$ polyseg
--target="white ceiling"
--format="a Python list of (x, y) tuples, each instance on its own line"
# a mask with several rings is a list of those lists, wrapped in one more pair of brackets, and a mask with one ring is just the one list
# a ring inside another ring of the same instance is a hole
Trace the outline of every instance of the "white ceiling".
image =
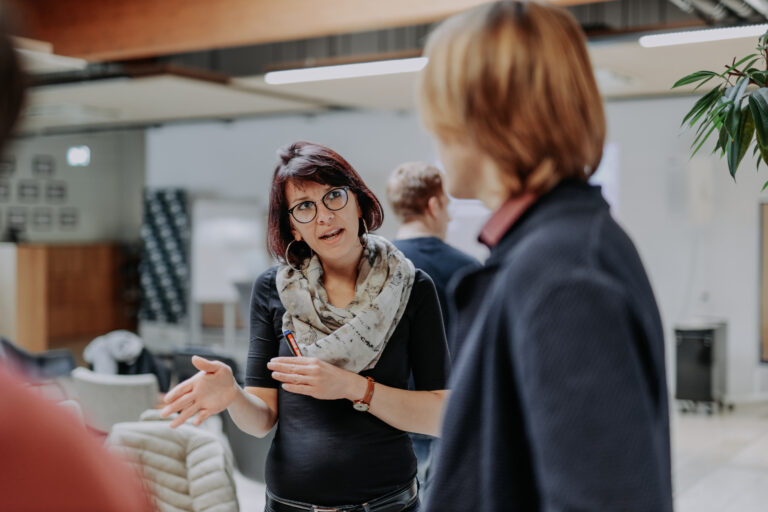
[[(224, 118), (294, 112), (316, 111), (333, 106), (338, 107), (384, 109), (413, 109), (416, 73), (405, 74), (282, 85), (267, 85), (261, 76), (237, 78), (226, 84), (213, 83), (202, 80), (168, 75), (130, 79), (114, 79), (35, 88), (31, 92), (22, 128), (25, 132), (49, 129), (151, 123), (189, 119)], [(701, 44), (647, 49), (640, 46), (635, 37), (621, 41), (590, 42), (590, 51), (602, 93), (608, 98), (671, 94), (670, 87), (680, 77), (701, 69), (721, 70), (735, 57), (741, 57), (753, 52), (756, 41), (752, 38)], [(690, 92), (693, 88), (689, 87), (678, 92)]]
[(34, 88), (29, 94), (26, 111), (22, 119), (21, 131), (35, 131), (53, 127), (58, 128), (78, 126), (88, 127), (108, 125), (112, 126), (206, 118), (222, 118), (304, 111), (319, 108), (316, 103), (289, 99), (263, 94), (233, 86), (173, 75), (161, 75), (133, 79), (121, 78)]

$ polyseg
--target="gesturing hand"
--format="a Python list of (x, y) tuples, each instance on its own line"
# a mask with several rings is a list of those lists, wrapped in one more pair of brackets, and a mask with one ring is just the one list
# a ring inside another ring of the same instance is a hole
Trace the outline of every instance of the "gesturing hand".
[(198, 356), (193, 356), (191, 362), (200, 371), (192, 377), (180, 383), (165, 395), (166, 406), (161, 411), (161, 416), (166, 417), (175, 412), (180, 412), (179, 416), (172, 421), (170, 427), (175, 428), (182, 424), (188, 419), (197, 414), (194, 424), (199, 425), (210, 416), (226, 409), (235, 399), (237, 395), (238, 388), (229, 366), (219, 361), (211, 361)]
[(273, 372), (271, 377), (281, 382), (284, 390), (293, 393), (301, 394), (324, 400), (343, 399), (341, 398), (355, 399), (363, 396), (367, 384), (364, 378), (352, 372), (339, 368), (319, 359), (306, 357), (275, 357), (266, 365)]

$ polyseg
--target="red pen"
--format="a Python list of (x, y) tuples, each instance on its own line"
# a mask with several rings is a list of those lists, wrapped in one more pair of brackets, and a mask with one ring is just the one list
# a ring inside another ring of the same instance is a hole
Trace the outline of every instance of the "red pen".
[(283, 332), (283, 333), (289, 344), (289, 346), (294, 355), (301, 358), (302, 354), (297, 343), (293, 334), (291, 330), (287, 330)]

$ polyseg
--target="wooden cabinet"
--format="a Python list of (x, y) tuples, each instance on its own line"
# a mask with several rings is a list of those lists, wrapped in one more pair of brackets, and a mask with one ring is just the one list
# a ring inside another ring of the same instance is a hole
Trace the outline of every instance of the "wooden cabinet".
[(58, 341), (94, 337), (116, 329), (133, 328), (132, 319), (126, 315), (122, 291), (123, 280), (121, 276), (123, 259), (120, 247), (114, 244), (52, 245), (23, 244), (16, 247), (16, 297), (15, 342), (29, 350), (36, 351), (48, 349)]

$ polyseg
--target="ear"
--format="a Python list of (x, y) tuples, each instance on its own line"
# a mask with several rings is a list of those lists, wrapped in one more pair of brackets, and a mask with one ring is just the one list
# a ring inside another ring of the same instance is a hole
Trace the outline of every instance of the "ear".
[(433, 217), (437, 217), (438, 213), (442, 206), (440, 200), (437, 196), (433, 196), (429, 198), (427, 205), (427, 212)]
[(291, 232), (293, 236), (296, 241), (301, 241), (302, 239), (302, 238), (299, 232), (292, 226), (291, 227)]

